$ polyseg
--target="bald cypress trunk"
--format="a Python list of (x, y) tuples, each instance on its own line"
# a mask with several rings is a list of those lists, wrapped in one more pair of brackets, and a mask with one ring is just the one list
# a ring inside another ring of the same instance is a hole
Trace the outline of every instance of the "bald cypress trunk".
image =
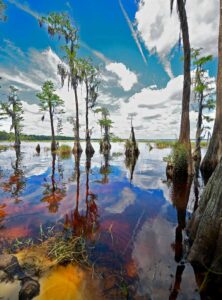
[(189, 255), (188, 259), (193, 263), (197, 263), (209, 269), (214, 273), (222, 273), (222, 187), (221, 183), (222, 173), (222, 160), (218, 165), (216, 169), (208, 182), (202, 195), (200, 201), (199, 206), (195, 212), (190, 222), (188, 227), (188, 231), (192, 244)]
[(50, 103), (49, 108), (50, 121), (51, 127), (51, 133), (52, 137), (51, 146), (51, 150), (52, 152), (56, 150), (56, 146), (55, 133), (54, 129), (53, 116), (51, 104)]
[(190, 94), (190, 90), (191, 82), (190, 69), (191, 53), (189, 37), (189, 31), (186, 12), (185, 5), (185, 0), (177, 0), (177, 5), (181, 28), (182, 34), (184, 53), (184, 80), (183, 84), (182, 105), (181, 122), (179, 139), (179, 143), (185, 146), (187, 150), (187, 170), (183, 170), (183, 172), (188, 172), (188, 174), (192, 174), (192, 162), (191, 155), (190, 132), (190, 121), (189, 116)]
[(78, 100), (77, 87), (74, 88), (75, 102), (76, 115), (75, 126), (75, 140), (74, 144), (73, 153), (78, 155), (78, 154), (82, 153), (82, 148), (80, 143), (79, 126), (79, 107)]
[(222, 0), (220, 0), (220, 20), (219, 31), (218, 54), (218, 67), (217, 84), (217, 88), (216, 111), (216, 116), (212, 135), (208, 148), (207, 152), (205, 156), (201, 165), (201, 170), (205, 178), (208, 179), (211, 175), (216, 167), (222, 156)]
[(89, 113), (89, 98), (88, 100), (89, 90), (87, 83), (86, 86), (86, 111), (85, 115), (86, 119), (86, 151), (85, 149), (86, 155), (94, 156), (92, 155), (96, 152), (95, 151), (91, 143), (91, 141), (89, 129), (89, 121), (88, 117)]

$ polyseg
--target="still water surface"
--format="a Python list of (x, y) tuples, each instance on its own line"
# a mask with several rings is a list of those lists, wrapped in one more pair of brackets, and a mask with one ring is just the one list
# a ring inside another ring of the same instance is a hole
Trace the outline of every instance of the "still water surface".
[[(167, 299), (199, 299), (198, 291), (193, 270), (184, 257), (186, 245), (186, 237), (184, 231), (185, 223), (193, 209), (195, 199), (192, 185), (172, 187), (166, 179), (164, 157), (170, 153), (170, 149), (153, 149), (151, 152), (145, 143), (139, 143), (140, 155), (135, 166), (125, 162), (124, 145), (120, 143), (114, 143), (109, 156), (104, 156), (99, 153), (99, 144), (93, 143), (96, 153), (91, 160), (87, 160), (83, 152), (79, 163), (75, 161), (74, 156), (62, 158), (57, 156), (53, 158), (50, 151), (45, 150), (49, 143), (41, 143), (41, 152), (38, 156), (35, 151), (36, 143), (23, 143), (21, 150), (21, 155), (17, 156), (13, 148), (0, 153), (0, 247), (7, 245), (17, 239), (24, 239), (31, 238), (34, 242), (38, 241), (40, 229), (53, 228), (57, 230), (71, 230), (76, 234), (83, 234), (93, 245), (93, 250), (90, 258), (96, 268), (103, 276), (103, 282), (102, 295), (103, 299), (152, 299), (160, 300)], [(127, 286), (127, 295), (123, 298), (123, 285)], [(190, 197), (188, 192), (191, 188)]]

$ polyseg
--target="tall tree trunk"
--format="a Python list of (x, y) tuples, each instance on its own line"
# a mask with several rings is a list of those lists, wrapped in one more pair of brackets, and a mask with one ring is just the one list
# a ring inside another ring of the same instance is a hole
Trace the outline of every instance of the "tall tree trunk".
[(21, 141), (20, 140), (20, 136), (18, 128), (18, 125), (16, 121), (16, 112), (15, 114), (16, 109), (16, 105), (14, 103), (13, 106), (13, 110), (11, 115), (12, 117), (12, 124), (14, 124), (15, 141), (14, 147), (15, 146), (16, 148), (20, 148)]
[(73, 151), (75, 155), (76, 154), (82, 153), (82, 149), (80, 144), (79, 127), (79, 109), (78, 100), (77, 87), (74, 88), (75, 102), (76, 113), (75, 128), (75, 139)]
[(192, 162), (191, 155), (190, 132), (190, 122), (189, 115), (190, 95), (190, 91), (191, 81), (190, 70), (191, 54), (189, 36), (189, 32), (186, 12), (184, 0), (177, 0), (177, 4), (182, 34), (184, 53), (184, 79), (183, 86), (182, 105), (181, 124), (180, 128), (179, 143), (183, 144), (186, 148), (188, 152), (188, 174), (192, 174)]
[(201, 141), (202, 125), (202, 121), (203, 103), (203, 92), (201, 92), (199, 103), (198, 117), (197, 121), (196, 138), (196, 143), (195, 147), (194, 156), (196, 163), (196, 165), (200, 166), (201, 156)]
[(216, 167), (222, 156), (222, 0), (220, 0), (220, 20), (219, 31), (218, 54), (218, 67), (217, 84), (217, 88), (216, 111), (216, 116), (214, 125), (213, 132), (208, 148), (207, 152), (205, 156), (201, 165), (201, 170), (205, 178), (208, 179), (211, 175)]
[(14, 127), (15, 138), (15, 142), (14, 146), (17, 148), (20, 148), (21, 141), (20, 140), (20, 136), (17, 126), (17, 124), (15, 124)]
[(88, 118), (89, 110), (89, 101), (88, 97), (89, 91), (87, 83), (86, 86), (86, 149), (85, 151), (87, 155), (93, 155), (94, 153), (95, 152), (93, 147), (91, 143), (89, 131), (89, 122)]
[(52, 137), (51, 146), (51, 151), (55, 151), (56, 149), (55, 133), (54, 129), (53, 116), (51, 104), (50, 103), (49, 108), (50, 121), (51, 127), (51, 133)]

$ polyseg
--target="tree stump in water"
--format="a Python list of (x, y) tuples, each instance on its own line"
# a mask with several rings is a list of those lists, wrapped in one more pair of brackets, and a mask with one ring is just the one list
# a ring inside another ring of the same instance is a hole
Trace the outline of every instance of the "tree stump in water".
[(222, 185), (221, 181), (222, 175), (222, 162), (221, 160), (213, 174), (209, 180), (201, 197), (200, 201), (199, 206), (195, 212), (188, 226), (188, 231), (192, 244), (188, 258), (191, 263), (196, 263), (204, 267), (211, 272), (215, 274), (222, 274)]
[(40, 145), (39, 143), (36, 147), (36, 150), (37, 154), (40, 154), (41, 148), (40, 149)]
[(133, 161), (133, 160), (138, 158), (140, 151), (139, 153), (139, 149), (136, 140), (133, 126), (131, 126), (131, 133), (130, 138), (126, 141), (125, 148), (125, 154), (127, 159)]
[(86, 147), (85, 151), (86, 155), (92, 157), (94, 155), (95, 151), (90, 141), (87, 141), (86, 143)]
[(75, 141), (73, 149), (73, 154), (76, 155), (81, 155), (82, 151), (83, 151), (80, 143), (81, 142)]
[(111, 148), (111, 145), (109, 139), (103, 139), (100, 143), (100, 152), (103, 153), (109, 152)]

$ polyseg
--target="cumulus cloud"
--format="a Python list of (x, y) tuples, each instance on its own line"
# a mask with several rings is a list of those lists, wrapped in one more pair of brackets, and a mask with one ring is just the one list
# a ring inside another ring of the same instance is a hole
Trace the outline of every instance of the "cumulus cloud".
[[(103, 89), (100, 89), (98, 101), (98, 105), (107, 107), (111, 113), (111, 118), (114, 122), (112, 132), (118, 136), (125, 138), (129, 136), (130, 132), (130, 121), (128, 118), (128, 114), (132, 113), (136, 114), (133, 121), (137, 138), (178, 138), (180, 124), (181, 102), (181, 94), (183, 82), (183, 76), (181, 75), (170, 80), (165, 88), (159, 89), (155, 86), (145, 87), (133, 95), (133, 87), (138, 81), (137, 75), (128, 69), (124, 64), (112, 62), (106, 65), (106, 82), (102, 81)], [(27, 53), (22, 53), (18, 58), (21, 64), (16, 67), (6, 68), (0, 67), (2, 79), (2, 91), (7, 95), (9, 85), (16, 85), (20, 90), (19, 94), (24, 106), (24, 131), (28, 134), (50, 134), (50, 125), (48, 116), (46, 113), (44, 122), (40, 121), (42, 115), (39, 111), (38, 102), (36, 96), (37, 91), (41, 89), (43, 82), (49, 78), (54, 82), (57, 88), (57, 92), (65, 102), (65, 109), (66, 113), (63, 116), (63, 134), (73, 136), (72, 127), (67, 121), (67, 117), (75, 115), (74, 94), (72, 90), (68, 91), (66, 83), (62, 89), (57, 74), (57, 65), (60, 59), (50, 48), (42, 52), (35, 50), (31, 50)], [(78, 92), (79, 96), (80, 114), (80, 129), (81, 137), (85, 137), (85, 92), (84, 88), (80, 86)], [(111, 87), (121, 86), (123, 90), (131, 94), (128, 98), (124, 97), (116, 97), (109, 91), (104, 90), (104, 84)], [(90, 126), (93, 127), (93, 137), (97, 138), (100, 137), (100, 131), (98, 123), (99, 116), (90, 111)], [(191, 137), (195, 136), (196, 119), (197, 114), (193, 108), (190, 114), (191, 124)], [(10, 120), (1, 120), (1, 130), (10, 130)], [(214, 116), (214, 112), (211, 112), (211, 116)]]
[(133, 72), (128, 69), (123, 63), (119, 63), (113, 62), (106, 65), (107, 72), (108, 71), (109, 71), (117, 75), (118, 79), (119, 79), (118, 82), (120, 86), (125, 90), (123, 91), (128, 91), (132, 89), (132, 88), (138, 81), (137, 75)]
[[(170, 5), (169, 1), (163, 0), (141, 0), (136, 15), (137, 28), (147, 48), (151, 52), (157, 52), (164, 65), (167, 72), (172, 77), (169, 60), (169, 56), (172, 49), (178, 41), (179, 37), (180, 27), (177, 13), (175, 8), (171, 16), (170, 13)], [(202, 47), (206, 53), (210, 53), (216, 56), (217, 54), (218, 27), (219, 21), (219, 0), (212, 0), (210, 4), (208, 0), (193, 0), (191, 1), (187, 1), (186, 5), (189, 27), (191, 46), (194, 48)]]

